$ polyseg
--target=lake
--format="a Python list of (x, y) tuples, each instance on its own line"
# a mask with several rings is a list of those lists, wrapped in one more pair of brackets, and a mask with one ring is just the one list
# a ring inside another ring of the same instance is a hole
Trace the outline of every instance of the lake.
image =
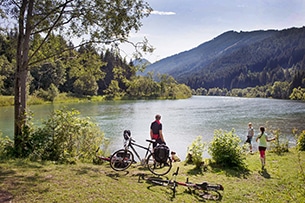
[[(150, 124), (154, 119), (155, 114), (161, 114), (161, 121), (163, 125), (163, 130), (166, 141), (171, 150), (176, 151), (183, 160), (187, 152), (187, 148), (197, 136), (202, 136), (204, 142), (210, 142), (213, 137), (214, 130), (221, 129), (228, 131), (234, 128), (236, 133), (244, 141), (246, 138), (248, 122), (252, 122), (255, 130), (255, 134), (259, 133), (259, 126), (264, 125), (267, 129), (267, 135), (271, 130), (280, 129), (281, 133), (290, 139), (291, 145), (295, 144), (294, 140), (291, 132), (293, 128), (305, 129), (305, 103), (300, 101), (282, 100), (259, 98), (249, 98), (209, 96), (194, 96), (188, 99), (178, 100), (148, 100), (126, 101), (110, 101), (95, 103), (88, 103), (56, 105), (34, 105), (29, 107), (34, 114), (34, 123), (40, 124), (42, 119), (46, 119), (54, 109), (58, 109), (62, 106), (79, 110), (82, 117), (89, 117), (100, 126), (106, 137), (111, 140), (110, 151), (121, 148), (123, 144), (122, 132), (126, 129), (130, 129), (134, 139), (141, 144), (146, 145), (145, 139), (149, 139), (149, 130)], [(13, 107), (0, 107), (0, 130), (5, 135), (13, 136)], [(254, 147), (256, 150), (256, 144), (254, 141)]]

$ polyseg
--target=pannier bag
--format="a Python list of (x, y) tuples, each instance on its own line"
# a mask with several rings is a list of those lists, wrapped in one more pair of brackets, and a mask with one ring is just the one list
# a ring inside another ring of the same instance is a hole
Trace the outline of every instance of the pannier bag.
[(166, 163), (168, 159), (170, 150), (169, 150), (168, 146), (167, 146), (164, 144), (161, 144), (157, 145), (154, 149), (154, 157), (157, 162), (162, 163)]

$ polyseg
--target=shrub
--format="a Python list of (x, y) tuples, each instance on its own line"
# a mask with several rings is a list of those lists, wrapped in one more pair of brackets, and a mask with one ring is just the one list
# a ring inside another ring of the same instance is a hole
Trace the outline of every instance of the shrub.
[(203, 137), (199, 136), (192, 142), (192, 144), (188, 147), (187, 154), (186, 162), (189, 163), (195, 164), (196, 168), (200, 168), (201, 167), (203, 162), (202, 157), (206, 144), (202, 142), (202, 138)]
[(273, 142), (270, 143), (271, 148), (271, 152), (273, 152), (277, 154), (277, 155), (281, 155), (282, 153), (287, 152), (289, 151), (288, 144), (288, 139), (285, 137), (281, 139), (280, 138), (280, 131), (278, 130), (273, 130), (273, 133), (277, 139)]
[(2, 134), (2, 132), (0, 132), (0, 160), (2, 160), (10, 158), (13, 156), (13, 146), (14, 144), (12, 140), (7, 136), (4, 137)]
[(57, 87), (52, 83), (48, 89), (46, 90), (40, 89), (35, 91), (33, 95), (34, 96), (40, 97), (41, 98), (47, 101), (49, 101), (53, 102), (58, 95), (59, 95), (59, 91)]
[(298, 136), (297, 143), (297, 147), (299, 151), (305, 151), (305, 130), (303, 130)]
[(225, 167), (244, 167), (244, 163), (245, 157), (243, 153), (242, 147), (240, 146), (241, 140), (235, 133), (236, 132), (233, 128), (230, 132), (228, 132), (221, 130), (215, 130), (214, 133), (214, 137), (210, 144), (208, 150), (214, 161), (218, 164)]
[(98, 146), (106, 142), (103, 134), (97, 125), (91, 122), (89, 118), (78, 118), (79, 112), (75, 110), (69, 111), (57, 110), (53, 112), (48, 120), (43, 122), (43, 127), (39, 128), (32, 136), (30, 141), (33, 149), (31, 156), (32, 159), (38, 159), (72, 163), (78, 160), (85, 161), (93, 160), (92, 159)]

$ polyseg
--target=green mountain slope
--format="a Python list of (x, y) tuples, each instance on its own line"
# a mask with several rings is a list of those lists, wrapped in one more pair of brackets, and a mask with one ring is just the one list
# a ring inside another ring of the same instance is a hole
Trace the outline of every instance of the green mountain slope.
[(295, 73), (305, 69), (305, 27), (301, 28), (294, 28), (282, 30), (255, 31), (249, 32), (239, 32), (231, 31), (224, 33), (210, 41), (204, 43), (193, 49), (168, 57), (148, 66), (144, 73), (150, 72), (168, 74), (172, 76), (178, 81), (186, 84), (195, 89), (201, 87), (208, 88), (217, 87), (230, 89), (235, 88), (254, 87), (252, 86), (271, 84), (275, 81), (287, 81), (291, 82)]

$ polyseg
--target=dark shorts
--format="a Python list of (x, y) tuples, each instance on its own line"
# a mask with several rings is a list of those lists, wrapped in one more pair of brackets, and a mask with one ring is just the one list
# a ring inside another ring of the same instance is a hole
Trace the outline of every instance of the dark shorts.
[(244, 142), (247, 143), (251, 144), (252, 138), (253, 137), (247, 137), (247, 140)]

